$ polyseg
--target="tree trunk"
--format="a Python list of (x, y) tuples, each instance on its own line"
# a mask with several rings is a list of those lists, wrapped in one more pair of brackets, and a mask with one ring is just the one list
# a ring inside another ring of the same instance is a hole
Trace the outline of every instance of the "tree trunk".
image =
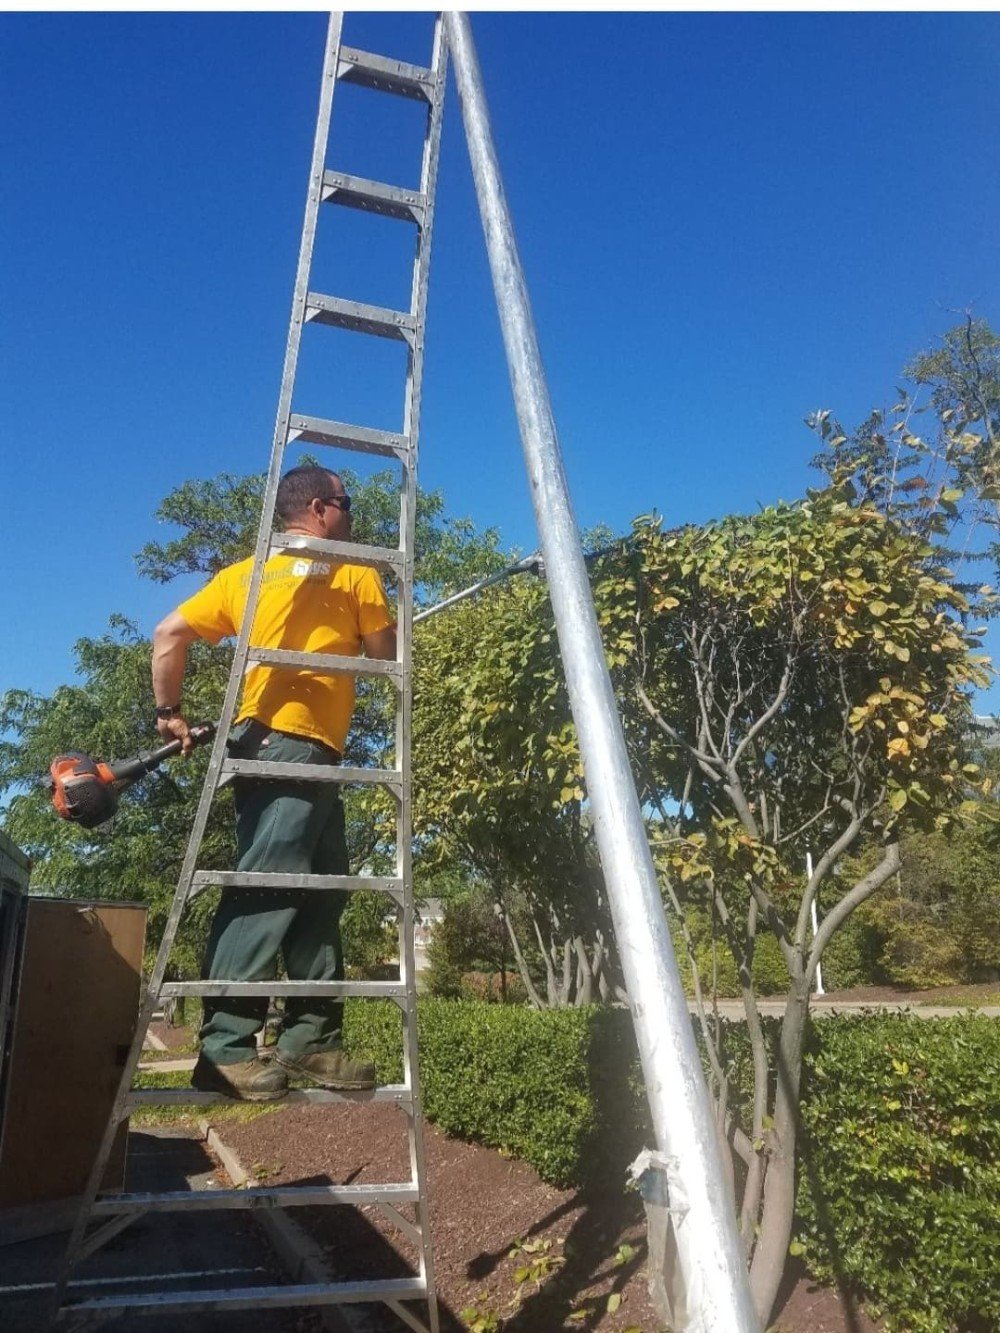
[(582, 937), (577, 935), (574, 942), (578, 963), (578, 975), (575, 999), (575, 1006), (590, 1005), (593, 1001), (593, 975), (590, 962)]
[(559, 1007), (569, 1007), (572, 983), (573, 943), (569, 937), (563, 941), (562, 950), (562, 981), (559, 991)]
[(767, 1324), (785, 1268), (793, 1223), (795, 1195), (795, 1158), (799, 1096), (805, 1031), (808, 1014), (809, 991), (800, 983), (792, 988), (783, 1018), (777, 1060), (778, 1065), (773, 1130), (766, 1135), (768, 1161), (764, 1185), (759, 1239), (750, 1268), (750, 1285), (757, 1312), (763, 1324)]
[(540, 1010), (546, 1007), (536, 989), (531, 978), (518, 940), (509, 916), (504, 910), (502, 914), (508, 932), (518, 970), (530, 1002), (535, 1008)]

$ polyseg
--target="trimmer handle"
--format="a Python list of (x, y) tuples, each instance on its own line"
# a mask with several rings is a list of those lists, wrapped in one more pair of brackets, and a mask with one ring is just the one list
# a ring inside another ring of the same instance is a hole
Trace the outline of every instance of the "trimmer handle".
[[(175, 739), (138, 758), (113, 762), (107, 765), (116, 783), (130, 784), (152, 771), (165, 759), (181, 751), (183, 743), (180, 739)], [(190, 737), (195, 748), (213, 739), (217, 728), (215, 722), (203, 722), (190, 727)]]

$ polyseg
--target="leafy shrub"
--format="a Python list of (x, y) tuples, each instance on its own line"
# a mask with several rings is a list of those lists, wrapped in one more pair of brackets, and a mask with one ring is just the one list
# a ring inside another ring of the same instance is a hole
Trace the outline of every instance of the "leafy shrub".
[(468, 972), (461, 974), (459, 981), (459, 998), (478, 1000), (493, 1003), (504, 1003), (523, 1005), (527, 1000), (527, 994), (522, 978), (518, 972), (509, 972), (503, 973)]
[[(523, 1007), (426, 998), (418, 1004), (420, 1059), (425, 1113), (446, 1133), (495, 1147), (529, 1162), (547, 1182), (562, 1186), (584, 1181), (588, 1164), (606, 1158), (595, 1149), (604, 1129), (613, 1127), (616, 1142), (638, 1150), (638, 1136), (620, 1133), (622, 1124), (638, 1123), (634, 1107), (641, 1102), (641, 1085), (628, 1090), (628, 1062), (621, 1054), (631, 1048), (631, 1021), (627, 1011), (589, 1008), (538, 1011)], [(349, 1051), (366, 1052), (375, 1060), (379, 1082), (396, 1082), (402, 1078), (401, 1013), (392, 1002), (351, 1002), (346, 1005), (344, 1040)]]
[[(825, 1018), (811, 1027), (805, 1070), (797, 1206), (799, 1243), (812, 1273), (827, 1279), (835, 1275), (868, 1292), (883, 1308), (890, 1328), (916, 1333), (982, 1333), (1000, 1326), (1000, 1237), (995, 1220), (1000, 1174), (1000, 1021), (978, 1017), (928, 1021), (906, 1016)], [(585, 1183), (590, 1165), (619, 1178), (641, 1145), (652, 1142), (628, 1011), (603, 1008), (550, 1010), (426, 998), (418, 1006), (425, 1110), (444, 1132), (493, 1146), (533, 1164), (543, 1178), (558, 1186)], [(344, 1038), (349, 1049), (371, 1051), (382, 1082), (401, 1079), (401, 1011), (390, 1002), (348, 1002)], [(733, 1073), (733, 1104), (750, 1094), (749, 1047), (745, 1025), (727, 1022), (724, 1043)], [(765, 1024), (768, 1041), (776, 1039), (777, 1022)]]
[(924, 1333), (1000, 1328), (1000, 1233), (996, 1221), (996, 1201), (1000, 1193), (1000, 1022), (976, 1016), (934, 1021), (871, 1015), (850, 1020), (824, 1020), (813, 1028), (802, 1111), (803, 1133), (798, 1201), (799, 1233), (811, 1271), (826, 1278), (838, 1272), (869, 1291), (884, 1308), (889, 1327)]
[(878, 931), (862, 912), (855, 912), (834, 934), (822, 957), (823, 982), (825, 990), (837, 990), (874, 984), (883, 981), (878, 962), (882, 941)]
[[(688, 903), (684, 912), (703, 992), (710, 993), (714, 977), (716, 992), (720, 998), (738, 998), (741, 994), (737, 970), (731, 951), (721, 930), (713, 942), (711, 921), (708, 914), (695, 905)], [(753, 966), (753, 979), (759, 995), (787, 995), (789, 975), (777, 940), (766, 930), (757, 937)], [(685, 992), (690, 998), (694, 992), (691, 959), (676, 916), (668, 911), (668, 922)]]

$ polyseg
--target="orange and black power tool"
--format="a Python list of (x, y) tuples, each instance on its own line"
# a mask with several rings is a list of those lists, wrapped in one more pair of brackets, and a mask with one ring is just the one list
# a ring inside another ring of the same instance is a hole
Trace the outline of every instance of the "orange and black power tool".
[[(90, 829), (97, 827), (111, 818), (117, 810), (120, 793), (155, 769), (164, 759), (181, 751), (182, 741), (174, 740), (153, 751), (131, 759), (107, 763), (95, 759), (83, 752), (72, 751), (58, 756), (51, 762), (49, 785), (55, 810), (60, 817)], [(212, 739), (216, 730), (215, 722), (205, 722), (191, 727), (190, 734), (195, 747)]]

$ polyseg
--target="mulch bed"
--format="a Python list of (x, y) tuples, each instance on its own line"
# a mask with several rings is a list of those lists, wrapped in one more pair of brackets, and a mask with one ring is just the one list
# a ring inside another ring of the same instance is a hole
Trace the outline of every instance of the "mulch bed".
[[(654, 1333), (663, 1328), (648, 1299), (645, 1272), (645, 1219), (640, 1199), (616, 1179), (586, 1193), (556, 1189), (543, 1183), (532, 1168), (484, 1147), (447, 1138), (428, 1124), (426, 1150), (435, 1267), (444, 1333), (460, 1333), (470, 1325), (460, 1314), (469, 1307), (501, 1317), (503, 1333), (549, 1333), (561, 1329)], [(385, 1104), (345, 1104), (332, 1106), (287, 1106), (243, 1124), (225, 1123), (220, 1132), (251, 1175), (264, 1183), (374, 1183), (409, 1179), (409, 1164), (404, 1115)], [(344, 1280), (410, 1275), (414, 1270), (412, 1249), (375, 1209), (326, 1208), (294, 1211)], [(782, 1333), (877, 1333), (878, 1326), (837, 1293), (812, 1282), (796, 1263), (789, 1271), (775, 1320)], [(535, 1273), (517, 1283), (515, 1272), (535, 1264)], [(386, 1329), (396, 1328), (394, 1317), (386, 1311)]]

